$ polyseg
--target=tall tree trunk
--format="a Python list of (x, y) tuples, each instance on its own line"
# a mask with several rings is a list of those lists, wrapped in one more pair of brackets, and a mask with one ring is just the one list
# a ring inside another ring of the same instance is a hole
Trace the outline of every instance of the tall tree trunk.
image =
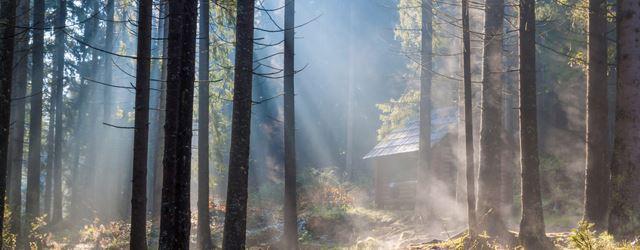
[(42, 125), (43, 88), (44, 76), (44, 42), (45, 0), (34, 0), (33, 7), (33, 13), (32, 34), (33, 38), (32, 57), (32, 69), (31, 78), (32, 82), (31, 93), (29, 140), (27, 180), (27, 188), (25, 210), (26, 219), (24, 223), (31, 224), (40, 214), (40, 187), (41, 165), (41, 147)]
[[(44, 205), (42, 213), (47, 215), (47, 221), (50, 222), (52, 217), (52, 204), (53, 182), (53, 167), (54, 163), (53, 156), (55, 153), (54, 139), (55, 135), (55, 105), (54, 98), (50, 98), (49, 103), (49, 108), (48, 113), (49, 121), (47, 135), (47, 159), (45, 167), (45, 180), (44, 201)], [(54, 96), (56, 91), (53, 84), (50, 84), (51, 96)]]
[[(11, 111), (11, 94), (13, 71), (13, 64), (8, 62), (12, 62), (14, 54), (14, 35), (16, 20), (16, 0), (2, 0), (0, 3), (0, 62), (4, 62), (0, 68), (0, 215), (4, 215), (5, 206), (6, 176), (8, 165), (8, 151)], [(3, 220), (0, 220), (0, 235), (3, 235), (3, 229), (4, 225)], [(2, 242), (0, 242), (0, 248), (2, 248)]]
[(223, 236), (223, 249), (244, 249), (246, 241), (246, 225), (248, 190), (248, 181), (251, 117), (253, 68), (254, 7), (256, 3), (252, 0), (238, 0), (236, 18), (236, 38), (233, 109), (232, 116), (231, 146), (230, 148), (228, 181), (224, 231)]
[(288, 0), (285, 5), (284, 58), (284, 156), (285, 160), (284, 164), (284, 183), (284, 233), (285, 249), (298, 249), (297, 217), (296, 167), (295, 126), (295, 87), (294, 82), (295, 72), (294, 68), (295, 56), (295, 44), (294, 40), (295, 32), (295, 0)]
[(160, 249), (189, 249), (190, 224), (191, 217), (189, 208), (190, 196), (190, 176), (193, 100), (195, 65), (195, 48), (197, 17), (197, 0), (192, 0), (169, 1), (169, 9), (171, 21), (169, 22), (168, 73), (165, 131), (165, 144), (160, 241)]
[(415, 208), (417, 213), (422, 216), (424, 221), (429, 221), (433, 215), (432, 206), (429, 205), (432, 197), (433, 189), (432, 176), (435, 172), (430, 164), (431, 154), (431, 109), (432, 59), (432, 34), (433, 30), (432, 23), (432, 0), (422, 0), (421, 5), (421, 13), (422, 17), (421, 26), (421, 49), (420, 80), (420, 92), (419, 117), (420, 121), (419, 142), (419, 160), (418, 162), (416, 203)]
[[(155, 156), (156, 151), (159, 147), (159, 139), (158, 134), (162, 123), (159, 118), (161, 112), (160, 103), (161, 89), (163, 88), (161, 78), (161, 70), (162, 60), (157, 59), (151, 61), (150, 89), (155, 89), (160, 91), (150, 91), (150, 100), (149, 104), (150, 110), (149, 118), (150, 122), (149, 127), (149, 134), (148, 173), (147, 194), (147, 207), (149, 215), (153, 213), (154, 195), (154, 191), (155, 167), (157, 163)], [(165, 20), (167, 18), (162, 18), (165, 4), (161, 0), (158, 4), (157, 18), (154, 18), (155, 22), (152, 24), (155, 28), (151, 44), (152, 57), (157, 58), (162, 57), (162, 48), (163, 44), (162, 40)]]
[(537, 109), (535, 41), (535, 0), (520, 0), (520, 19), (519, 23), (520, 43), (520, 128), (522, 176), (522, 216), (520, 227), (519, 239), (522, 246), (526, 249), (552, 249), (552, 245), (546, 236), (543, 215), (540, 185), (537, 116)]
[(347, 104), (346, 125), (346, 137), (345, 160), (345, 166), (343, 175), (347, 178), (353, 178), (353, 166), (354, 154), (353, 150), (354, 144), (353, 140), (354, 126), (355, 86), (355, 65), (354, 61), (355, 55), (355, 37), (354, 33), (356, 29), (355, 24), (355, 9), (356, 1), (349, 1), (345, 7), (348, 8), (348, 28), (351, 32), (348, 36), (348, 52), (347, 87), (346, 99)]
[[(153, 131), (153, 137), (155, 137), (157, 141), (157, 145), (154, 149), (153, 156), (154, 160), (153, 199), (152, 211), (151, 215), (152, 223), (152, 232), (158, 232), (160, 228), (160, 224), (162, 201), (163, 163), (164, 141), (164, 129), (163, 125), (165, 121), (166, 98), (167, 80), (167, 59), (162, 59), (160, 67), (160, 79), (162, 80), (160, 84), (162, 90), (158, 97), (158, 111), (159, 113), (156, 120), (159, 125), (157, 129)], [(163, 18), (158, 26), (162, 26), (160, 29), (163, 38), (168, 38), (168, 26), (170, 18), (168, 18), (167, 3), (166, 1), (161, 1), (160, 6), (159, 16)], [(168, 42), (163, 39), (162, 46), (162, 57), (167, 58)]]
[(13, 62), (15, 66), (15, 72), (12, 95), (15, 100), (12, 104), (12, 109), (11, 113), (13, 126), (9, 147), (10, 162), (8, 191), (9, 197), (9, 201), (12, 213), (11, 220), (10, 231), (17, 235), (18, 245), (22, 240), (21, 227), (22, 195), (21, 187), (25, 129), (25, 112), (27, 87), (28, 57), (29, 53), (28, 48), (29, 35), (27, 27), (29, 27), (29, 11), (30, 5), (29, 0), (20, 0), (17, 4), (15, 38), (15, 50)]
[(470, 55), (471, 57), (470, 44), (469, 5), (469, 0), (462, 0), (463, 43), (463, 76), (464, 98), (465, 147), (466, 173), (467, 212), (468, 218), (469, 235), (472, 239), (477, 233), (476, 216), (475, 210), (476, 208), (475, 185), (474, 157), (473, 134), (472, 96), (471, 73), (471, 64)]
[[(88, 205), (88, 199), (87, 190), (89, 186), (93, 181), (89, 180), (87, 172), (89, 163), (80, 168), (80, 162), (81, 146), (89, 136), (91, 127), (87, 121), (92, 119), (87, 117), (97, 114), (89, 111), (97, 104), (92, 103), (87, 105), (86, 100), (93, 100), (98, 85), (91, 81), (95, 81), (99, 64), (98, 55), (98, 51), (90, 49), (88, 46), (83, 46), (83, 58), (90, 54), (91, 60), (83, 61), (80, 73), (81, 79), (87, 79), (88, 85), (82, 87), (76, 101), (77, 118), (74, 121), (75, 135), (73, 154), (71, 165), (71, 190), (70, 213), (71, 219), (77, 222), (78, 219), (87, 218), (91, 209)], [(87, 44), (96, 44), (99, 20), (95, 18), (90, 18), (84, 26), (84, 42)], [(100, 14), (101, 6), (98, 0), (87, 0), (87, 12), (86, 16), (96, 16)], [(91, 164), (95, 162), (90, 160)], [(89, 161), (85, 160), (85, 163)]]
[(210, 226), (209, 203), (209, 83), (209, 9), (209, 0), (200, 0), (200, 17), (199, 34), (200, 38), (199, 45), (199, 63), (198, 68), (199, 84), (198, 95), (199, 99), (198, 110), (198, 198), (197, 203), (198, 211), (197, 234), (198, 249), (212, 249)]
[(607, 227), (608, 203), (609, 203), (610, 169), (608, 158), (608, 134), (607, 57), (607, 37), (606, 0), (589, 0), (589, 21), (588, 42), (589, 58), (587, 89), (586, 148), (586, 179), (584, 204), (585, 208), (584, 220), (594, 223), (598, 231), (604, 231)]
[(146, 249), (146, 221), (147, 169), (148, 139), (150, 76), (150, 69), (152, 22), (152, 0), (140, 0), (138, 6), (138, 28), (136, 76), (136, 85), (134, 135), (131, 207), (131, 227), (130, 238), (131, 240), (130, 249)]
[(55, 147), (53, 175), (53, 197), (52, 224), (59, 223), (62, 219), (62, 201), (63, 197), (62, 188), (62, 159), (64, 134), (63, 129), (63, 97), (64, 75), (65, 34), (64, 34), (66, 15), (66, 0), (60, 0), (57, 10), (55, 37), (55, 48), (54, 63), (56, 68), (54, 72), (55, 86), (56, 89), (54, 98), (56, 122), (55, 127)]
[(640, 200), (637, 195), (640, 191), (640, 149), (640, 118), (640, 100), (637, 96), (640, 96), (640, 70), (640, 42), (638, 38), (640, 34), (640, 6), (636, 0), (618, 0), (617, 27), (617, 70), (617, 90), (614, 153), (611, 171), (612, 187), (611, 212), (609, 220), (609, 231), (617, 238), (627, 240), (637, 236), (640, 226)]
[[(108, 52), (112, 52), (114, 48), (115, 24), (114, 20), (115, 12), (115, 0), (107, 0), (106, 7), (106, 26), (106, 30), (105, 45), (104, 50)], [(111, 106), (112, 97), (111, 88), (106, 86), (103, 89), (103, 122), (110, 123), (112, 114), (112, 104)], [(103, 77), (105, 83), (112, 84), (113, 71), (113, 67), (112, 56), (110, 53), (104, 53), (104, 73)]]
[(480, 141), (481, 147), (479, 177), (479, 187), (477, 213), (481, 216), (479, 222), (479, 230), (485, 232), (490, 236), (505, 240), (509, 239), (508, 232), (500, 212), (501, 197), (500, 193), (501, 181), (501, 148), (502, 143), (501, 136), (502, 127), (503, 74), (504, 70), (502, 66), (504, 0), (487, 0), (485, 6), (484, 43), (482, 97), (481, 130)]

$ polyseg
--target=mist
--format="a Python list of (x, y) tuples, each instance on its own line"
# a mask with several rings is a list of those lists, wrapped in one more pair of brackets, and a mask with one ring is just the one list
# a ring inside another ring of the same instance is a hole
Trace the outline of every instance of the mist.
[(0, 2), (0, 89), (0, 157), (4, 198), (1, 249), (398, 249), (586, 249), (635, 248), (639, 232), (637, 163), (637, 120), (636, 100), (638, 75), (627, 69), (639, 66), (637, 52), (624, 37), (639, 26), (636, 22), (614, 21), (619, 11), (639, 11), (624, 1), (589, 0), (539, 1), (310, 0), (306, 1), (196, 0), (8, 0)]

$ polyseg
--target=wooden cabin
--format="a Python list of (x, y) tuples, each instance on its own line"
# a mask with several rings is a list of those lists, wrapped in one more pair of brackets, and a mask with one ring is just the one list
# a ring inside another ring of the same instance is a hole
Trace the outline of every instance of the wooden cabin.
[[(392, 131), (362, 158), (370, 160), (375, 180), (375, 203), (378, 208), (387, 209), (413, 209), (415, 205), (419, 146), (419, 120), (415, 120), (404, 123), (405, 125)], [(458, 117), (456, 108), (438, 109), (432, 113), (432, 130), (431, 137), (432, 151), (431, 164), (439, 180), (446, 185), (445, 189), (451, 197), (455, 197), (456, 169), (456, 158), (454, 149), (457, 143), (457, 125)]]

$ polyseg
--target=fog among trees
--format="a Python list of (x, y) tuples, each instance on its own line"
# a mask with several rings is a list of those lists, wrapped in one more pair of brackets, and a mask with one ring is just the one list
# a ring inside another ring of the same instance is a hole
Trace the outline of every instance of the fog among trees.
[(640, 5), (635, 0), (75, 0), (0, 0), (0, 215), (0, 249), (554, 249), (639, 249), (640, 238)]

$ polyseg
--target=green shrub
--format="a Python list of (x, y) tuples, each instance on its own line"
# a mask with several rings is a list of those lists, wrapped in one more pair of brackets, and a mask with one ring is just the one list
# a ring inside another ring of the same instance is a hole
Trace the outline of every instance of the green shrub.
[(592, 250), (635, 249), (628, 243), (624, 242), (620, 243), (616, 243), (614, 239), (611, 235), (606, 232), (600, 234), (596, 233), (593, 229), (594, 225), (585, 221), (580, 221), (577, 228), (571, 230), (571, 232), (568, 238), (569, 249)]

